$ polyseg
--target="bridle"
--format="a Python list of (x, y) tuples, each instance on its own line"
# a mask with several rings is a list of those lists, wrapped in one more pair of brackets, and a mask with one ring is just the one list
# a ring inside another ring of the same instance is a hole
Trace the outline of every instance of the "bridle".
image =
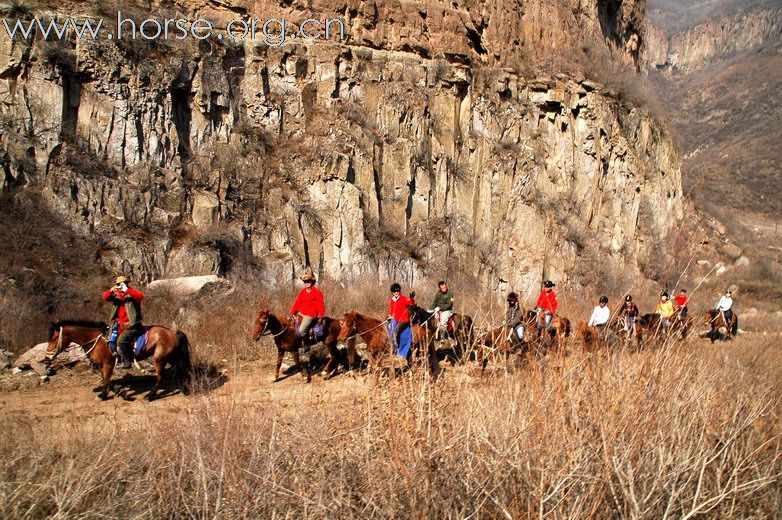
[[(269, 331), (269, 337), (276, 338), (280, 336), (285, 333), (288, 327), (281, 324), (282, 330), (278, 333), (274, 334)], [(265, 336), (268, 330), (269, 318), (270, 314), (267, 314), (266, 320), (264, 324), (263, 330), (261, 331), (260, 336)]]
[[(58, 339), (56, 348), (53, 353), (46, 353), (46, 358), (51, 361), (62, 351), (62, 347), (63, 327), (60, 327), (58, 334)], [(103, 333), (99, 333), (97, 337), (93, 340), (89, 340), (93, 342), (89, 349), (85, 350), (83, 354), (87, 356), (95, 349), (97, 345), (99, 340), (103, 337)], [(80, 347), (85, 348), (85, 344), (89, 344), (89, 341), (84, 344), (78, 343)]]

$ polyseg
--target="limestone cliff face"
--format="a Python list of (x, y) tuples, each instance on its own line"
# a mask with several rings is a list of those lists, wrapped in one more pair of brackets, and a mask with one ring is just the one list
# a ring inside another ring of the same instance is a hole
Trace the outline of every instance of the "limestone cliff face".
[[(230, 44), (213, 41), (173, 48), (157, 45), (128, 49), (111, 42), (81, 40), (74, 49), (52, 49), (50, 44), (0, 40), (0, 89), (4, 102), (5, 190), (42, 189), (51, 205), (76, 229), (106, 241), (101, 264), (128, 272), (141, 279), (228, 272), (238, 265), (259, 264), (272, 280), (300, 275), (306, 268), (345, 282), (365, 278), (407, 282), (466, 272), (491, 289), (536, 288), (543, 276), (571, 283), (591, 282), (602, 272), (583, 262), (599, 258), (602, 270), (614, 265), (639, 266), (655, 255), (681, 216), (682, 198), (678, 159), (663, 128), (646, 113), (621, 101), (597, 84), (552, 70), (547, 74), (522, 72), (522, 63), (587, 35), (598, 36), (631, 63), (639, 58), (644, 2), (582, 1), (561, 6), (558, 2), (322, 2), (315, 10), (322, 16), (337, 12), (348, 20), (350, 39), (345, 43), (290, 44), (276, 49), (250, 42)], [(190, 13), (215, 18), (274, 13), (264, 2), (192, 2), (178, 5)], [(305, 13), (299, 2), (286, 2), (280, 15)], [(74, 12), (89, 8), (82, 3), (71, 3)]]
[(644, 60), (650, 65), (660, 69), (670, 69), (684, 71), (691, 71), (699, 68), (718, 58), (754, 49), (768, 42), (779, 43), (782, 39), (782, 5), (762, 8), (746, 9), (710, 20), (675, 34), (668, 38), (661, 29), (651, 26), (645, 30), (647, 37)]

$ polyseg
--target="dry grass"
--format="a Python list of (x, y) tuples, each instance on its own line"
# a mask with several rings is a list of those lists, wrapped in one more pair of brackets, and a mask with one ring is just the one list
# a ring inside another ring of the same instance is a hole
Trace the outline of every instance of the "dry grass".
[[(94, 518), (122, 514), (129, 517), (432, 517), (507, 516), (682, 518), (706, 514), (711, 517), (772, 517), (781, 505), (779, 388), (781, 360), (772, 345), (747, 342), (738, 346), (618, 355), (606, 358), (552, 357), (543, 365), (532, 362), (521, 368), (505, 367), (480, 380), (456, 370), (434, 383), (421, 371), (385, 383), (358, 382), (335, 398), (304, 392), (295, 400), (267, 400), (237, 384), (218, 394), (190, 398), (172, 414), (150, 408), (145, 418), (117, 436), (114, 423), (69, 424), (55, 431), (22, 416), (4, 417), (0, 456), (7, 466), (0, 486), (2, 515), (7, 518), (53, 516)], [(338, 380), (323, 385), (347, 384)]]

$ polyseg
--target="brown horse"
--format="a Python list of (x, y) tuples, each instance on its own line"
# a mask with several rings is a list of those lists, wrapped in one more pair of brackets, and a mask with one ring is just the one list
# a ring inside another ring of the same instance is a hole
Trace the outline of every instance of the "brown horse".
[[(338, 337), (338, 341), (349, 341), (355, 335), (360, 335), (364, 341), (370, 354), (370, 369), (380, 366), (381, 360), (386, 353), (391, 351), (391, 343), (386, 326), (386, 322), (365, 316), (355, 311), (344, 314), (343, 320), (340, 320), (341, 330)], [(411, 325), (413, 336), (413, 346), (408, 357), (408, 367), (412, 362), (412, 351), (416, 350), (426, 356), (432, 375), (438, 372), (437, 361), (434, 345), (434, 337), (432, 329), (416, 325)]]
[(727, 341), (732, 340), (733, 336), (737, 335), (738, 329), (738, 318), (736, 313), (732, 312), (731, 319), (726, 321), (724, 313), (716, 309), (709, 309), (704, 316), (706, 322), (710, 327), (709, 337), (712, 343), (722, 335), (719, 330), (722, 326), (727, 330), (723, 338)]
[[(311, 374), (309, 363), (303, 365), (300, 360), (299, 349), (305, 346), (303, 339), (297, 333), (293, 318), (284, 318), (276, 315), (261, 307), (256, 318), (253, 331), (253, 340), (258, 341), (263, 335), (270, 335), (273, 339), (278, 352), (274, 377), (272, 382), (280, 381), (280, 371), (284, 353), (289, 352), (293, 355), (295, 367), (301, 370), (306, 382), (311, 382)], [(333, 318), (325, 317), (323, 321), (325, 326), (325, 334), (317, 339), (327, 347), (329, 354), (329, 360), (323, 370), (323, 374), (328, 378), (334, 375), (338, 367), (339, 353), (337, 346), (338, 342), (337, 338), (340, 329), (339, 322)]]
[(577, 335), (581, 342), (585, 353), (593, 353), (602, 349), (605, 345), (605, 337), (601, 333), (597, 327), (590, 326), (584, 321), (580, 321), (577, 326)]
[[(476, 347), (476, 360), (481, 368), (482, 375), (488, 363), (490, 357), (501, 355), (507, 358), (516, 353), (521, 354), (530, 343), (523, 341), (518, 341), (515, 335), (511, 336), (511, 327), (502, 326), (489, 331), (485, 333), (478, 339)], [(525, 325), (525, 339), (529, 333)]]
[[(571, 330), (571, 325), (570, 320), (557, 314), (553, 315), (547, 329), (545, 323), (545, 315), (543, 311), (528, 310), (526, 316), (526, 321), (535, 325), (531, 337), (535, 337), (543, 348), (551, 347), (554, 348), (570, 336)], [(527, 326), (528, 330), (532, 327)]]
[[(97, 397), (101, 400), (106, 400), (111, 387), (111, 376), (115, 365), (116, 357), (111, 351), (104, 333), (108, 332), (108, 327), (105, 323), (97, 322), (68, 320), (55, 323), (50, 327), (46, 357), (51, 362), (63, 348), (71, 343), (76, 343), (84, 349), (87, 356), (101, 371), (103, 386)], [(136, 356), (137, 360), (150, 359), (154, 365), (156, 376), (156, 384), (144, 397), (149, 401), (155, 399), (162, 383), (166, 364), (171, 364), (177, 377), (182, 383), (181, 389), (184, 394), (188, 392), (187, 382), (192, 374), (192, 365), (187, 337), (182, 331), (174, 331), (161, 326), (150, 326), (147, 333), (147, 341), (143, 350)]]
[(622, 343), (626, 346), (632, 346), (635, 350), (640, 351), (643, 341), (643, 328), (640, 324), (638, 319), (633, 320), (629, 317), (625, 317), (617, 316), (611, 323), (610, 328), (619, 338)]
[(670, 324), (667, 331), (664, 328), (664, 323), (660, 313), (649, 313), (643, 315), (636, 320), (636, 328), (640, 327), (648, 331), (648, 337), (655, 337), (659, 339), (674, 338), (676, 334), (680, 334), (681, 340), (685, 339), (694, 321), (690, 315), (686, 319), (682, 320), (679, 314), (674, 315), (670, 320)]

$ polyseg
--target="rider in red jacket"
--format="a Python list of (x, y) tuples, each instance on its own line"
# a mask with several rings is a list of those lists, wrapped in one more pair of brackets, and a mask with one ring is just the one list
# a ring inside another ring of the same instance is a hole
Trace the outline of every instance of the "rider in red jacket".
[(394, 339), (395, 345), (399, 345), (399, 339), (402, 332), (410, 326), (410, 307), (415, 305), (414, 291), (409, 297), (401, 293), (401, 286), (397, 283), (393, 283), (390, 288), (392, 295), (389, 301), (389, 312), (388, 310), (389, 320), (395, 321), (394, 332)]
[(302, 279), (306, 286), (300, 291), (293, 305), (290, 310), (290, 315), (301, 314), (301, 321), (299, 325), (299, 333), (302, 338), (306, 338), (306, 334), (310, 327), (314, 324), (315, 320), (319, 320), (325, 317), (325, 306), (323, 294), (319, 289), (315, 287), (316, 279), (314, 275), (310, 273), (305, 275)]
[(556, 294), (553, 289), (556, 285), (550, 280), (544, 281), (544, 287), (537, 301), (536, 306), (537, 307), (544, 312), (545, 324), (549, 325), (552, 317), (556, 312), (558, 305)]
[(133, 342), (143, 331), (141, 308), (140, 304), (144, 298), (144, 294), (128, 286), (130, 280), (122, 275), (115, 280), (115, 285), (103, 293), (103, 300), (111, 303), (115, 306), (110, 320), (118, 324), (118, 336), (116, 343), (125, 370), (130, 369), (133, 356)]

